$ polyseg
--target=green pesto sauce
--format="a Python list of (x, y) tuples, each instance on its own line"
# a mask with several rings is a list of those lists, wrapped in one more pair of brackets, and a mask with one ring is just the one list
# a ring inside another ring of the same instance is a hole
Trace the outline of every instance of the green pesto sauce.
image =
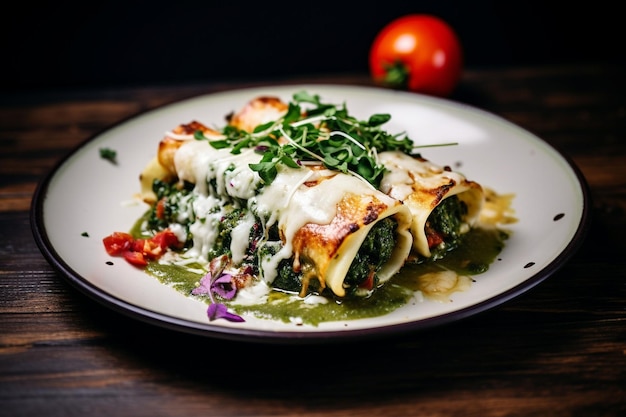
[[(503, 248), (508, 234), (498, 229), (484, 229), (476, 228), (464, 235), (461, 245), (441, 259), (434, 262), (421, 262), (409, 263), (387, 283), (372, 293), (369, 297), (337, 300), (327, 296), (328, 302), (324, 304), (306, 304), (300, 299), (293, 295), (278, 291), (271, 292), (266, 303), (255, 305), (237, 305), (231, 302), (225, 302), (232, 310), (241, 315), (246, 314), (261, 318), (287, 322), (297, 319), (302, 323), (316, 326), (325, 321), (342, 321), (382, 316), (406, 305), (420, 288), (419, 276), (426, 273), (446, 269), (454, 271), (460, 275), (475, 275), (485, 272), (494, 261)], [(203, 274), (181, 266), (160, 264), (152, 261), (145, 270), (163, 283), (187, 295), (197, 286)], [(208, 296), (201, 298), (209, 303)], [(190, 267), (201, 269), (199, 265)]]
[(191, 265), (186, 267), (168, 264), (161, 264), (157, 262), (149, 262), (146, 268), (146, 272), (158, 278), (160, 282), (173, 288), (186, 295), (190, 295), (192, 290), (198, 286), (200, 281), (204, 274), (191, 269), (192, 268), (202, 270), (201, 265)]
[(238, 305), (229, 305), (238, 314), (250, 314), (257, 317), (288, 322), (298, 318), (303, 324), (316, 325), (329, 321), (341, 321), (380, 316), (391, 312), (407, 303), (413, 295), (413, 291), (390, 282), (367, 298), (352, 298), (339, 301), (335, 300), (331, 297), (327, 297), (328, 302), (324, 304), (307, 304), (293, 295), (277, 291), (271, 292), (268, 298), (268, 302), (263, 304), (246, 306)]

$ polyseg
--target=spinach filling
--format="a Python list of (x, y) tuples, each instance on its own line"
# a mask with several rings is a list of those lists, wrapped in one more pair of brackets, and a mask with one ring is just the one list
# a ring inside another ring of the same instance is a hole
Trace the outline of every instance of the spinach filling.
[(182, 185), (176, 182), (168, 183), (157, 179), (154, 180), (152, 189), (157, 198), (157, 203), (150, 210), (147, 217), (147, 229), (154, 231), (158, 231), (163, 230), (176, 221), (179, 210), (179, 204), (183, 198), (192, 192), (194, 185), (190, 183), (183, 183)]
[[(373, 225), (361, 246), (346, 275), (345, 282), (347, 296), (354, 295), (363, 287), (370, 289), (376, 288), (379, 283), (377, 273), (384, 264), (389, 261), (395, 247), (397, 222), (391, 218), (385, 218)], [(161, 206), (157, 203), (144, 216), (148, 230), (157, 231), (165, 229), (172, 223), (180, 223), (178, 217), (180, 209), (191, 202), (185, 200), (193, 190), (193, 184), (167, 183), (156, 179), (153, 185), (153, 189)], [(267, 243), (260, 248), (256, 245), (263, 239), (263, 232), (259, 222), (250, 229), (250, 243), (243, 261), (244, 266), (249, 267), (255, 275), (259, 273), (259, 258), (275, 255), (280, 249), (277, 226), (270, 228), (266, 237)], [(213, 247), (207, 255), (208, 259), (230, 254), (231, 236), (233, 230), (246, 214), (246, 208), (236, 208), (231, 206), (217, 225), (217, 238)], [(302, 274), (292, 270), (293, 258), (288, 258), (279, 262), (277, 276), (272, 284), (274, 288), (288, 292), (299, 293), (302, 288)], [(320, 293), (320, 286), (318, 280), (312, 280), (308, 287), (308, 293)], [(186, 247), (192, 244), (192, 236), (189, 236)], [(185, 226), (194, 219), (186, 219)]]
[(442, 201), (433, 211), (427, 220), (425, 228), (429, 239), (429, 244), (432, 240), (431, 249), (431, 260), (439, 259), (445, 256), (445, 254), (455, 249), (461, 244), (464, 233), (465, 221), (468, 211), (467, 205), (456, 196), (452, 196)]
[[(385, 218), (374, 225), (366, 237), (360, 248), (347, 273), (344, 281), (347, 296), (356, 295), (360, 287), (373, 275), (372, 289), (378, 285), (377, 271), (390, 259), (396, 244), (396, 233), (397, 223), (395, 219)], [(279, 264), (277, 276), (272, 284), (274, 288), (289, 292), (299, 293), (302, 287), (302, 274), (292, 271), (292, 259), (284, 259)], [(319, 283), (315, 280), (309, 284), (308, 293), (319, 292)]]
[(216, 226), (217, 230), (217, 237), (214, 245), (208, 253), (207, 255), (207, 259), (213, 259), (223, 255), (231, 255), (232, 230), (240, 223), (242, 218), (246, 215), (246, 210), (239, 208), (234, 208), (224, 215)]

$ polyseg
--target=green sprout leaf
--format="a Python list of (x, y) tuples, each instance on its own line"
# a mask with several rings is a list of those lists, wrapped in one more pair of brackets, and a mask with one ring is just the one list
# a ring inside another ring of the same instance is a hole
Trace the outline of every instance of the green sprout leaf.
[(114, 150), (110, 148), (104, 147), (106, 148), (101, 148), (99, 149), (99, 153), (101, 158), (107, 160), (113, 164), (117, 164), (117, 152)]
[(259, 162), (248, 166), (257, 173), (265, 184), (270, 184), (275, 178), (281, 166), (297, 169), (305, 162), (322, 164), (327, 168), (359, 176), (377, 188), (386, 169), (377, 160), (378, 153), (395, 150), (411, 154), (415, 147), (413, 142), (405, 133), (390, 134), (382, 128), (392, 117), (388, 114), (373, 114), (366, 120), (360, 120), (349, 114), (345, 104), (339, 105), (321, 102), (320, 96), (304, 91), (294, 93), (286, 112), (280, 119), (259, 125), (251, 133), (229, 125), (222, 130), (224, 139), (208, 139), (199, 131), (194, 135), (197, 140), (208, 140), (215, 149), (230, 148), (233, 154), (237, 154), (250, 147), (264, 155)]

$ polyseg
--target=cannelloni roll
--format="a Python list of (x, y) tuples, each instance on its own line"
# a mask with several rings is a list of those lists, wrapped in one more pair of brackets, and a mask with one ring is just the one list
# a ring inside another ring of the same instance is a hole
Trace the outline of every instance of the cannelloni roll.
[(468, 180), (465, 176), (446, 167), (439, 166), (421, 157), (393, 151), (379, 153), (379, 157), (386, 170), (380, 185), (380, 190), (395, 199), (407, 205), (412, 214), (411, 232), (414, 238), (413, 243), (414, 250), (422, 257), (440, 257), (445, 252), (454, 248), (455, 243), (461, 235), (469, 230), (477, 220), (484, 200), (483, 189), (478, 183)]

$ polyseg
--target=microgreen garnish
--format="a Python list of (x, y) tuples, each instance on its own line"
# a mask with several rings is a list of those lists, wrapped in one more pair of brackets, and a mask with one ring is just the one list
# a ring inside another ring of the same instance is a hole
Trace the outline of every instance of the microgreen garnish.
[(314, 161), (328, 168), (358, 176), (377, 187), (386, 168), (379, 162), (377, 156), (379, 152), (397, 150), (410, 154), (414, 147), (413, 142), (404, 133), (393, 135), (383, 130), (382, 126), (392, 118), (389, 114), (374, 114), (367, 120), (359, 120), (348, 113), (345, 104), (341, 105), (322, 103), (319, 96), (302, 91), (294, 94), (287, 111), (280, 119), (257, 126), (253, 132), (247, 132), (230, 125), (222, 129), (223, 139), (208, 139), (199, 131), (194, 135), (197, 140), (207, 140), (216, 149), (231, 147), (233, 154), (238, 154), (245, 148), (253, 148), (264, 155), (259, 163), (249, 165), (267, 185), (276, 177), (280, 165), (295, 168), (301, 167), (303, 161)]
[(223, 259), (218, 262), (210, 262), (209, 272), (202, 277), (197, 287), (192, 290), (192, 295), (208, 295), (210, 300), (210, 304), (207, 310), (207, 315), (210, 321), (216, 320), (222, 318), (234, 322), (241, 322), (246, 321), (241, 317), (228, 311), (227, 306), (216, 301), (215, 294), (225, 300), (231, 300), (236, 296), (237, 289), (233, 281), (233, 277), (229, 274), (223, 272), (224, 266)]
[(117, 164), (117, 159), (116, 161), (117, 153), (115, 150), (108, 148), (104, 147), (106, 148), (101, 148), (99, 149), (99, 153), (101, 158), (107, 160), (113, 164)]

